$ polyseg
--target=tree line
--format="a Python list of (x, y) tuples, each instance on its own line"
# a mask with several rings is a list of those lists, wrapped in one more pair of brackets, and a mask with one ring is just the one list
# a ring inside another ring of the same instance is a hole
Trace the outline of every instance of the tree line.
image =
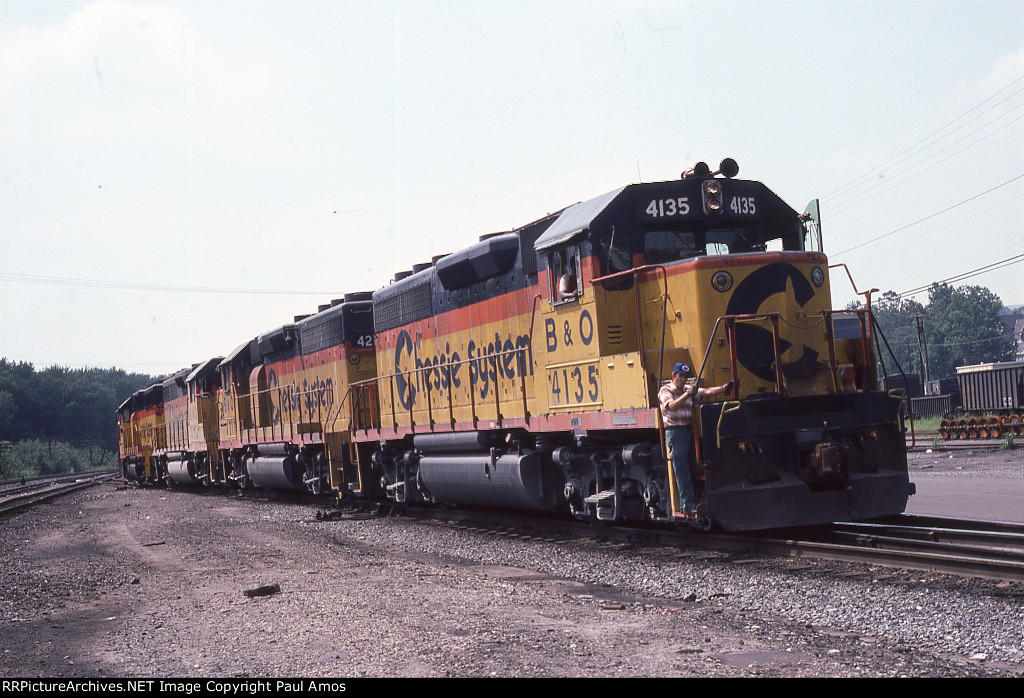
[(157, 378), (139, 373), (128, 373), (121, 369), (74, 369), (57, 366), (36, 370), (31, 362), (12, 362), (0, 357), (0, 479), (96, 467), (113, 467), (116, 463), (117, 442), (116, 411), (121, 402), (136, 391), (155, 382)]
[[(978, 286), (951, 287), (946, 284), (935, 284), (928, 290), (928, 303), (924, 304), (891, 291), (872, 301), (872, 311), (896, 359), (907, 373), (918, 373), (923, 380), (955, 377), (957, 366), (1013, 360), (1017, 344), (1000, 319), (1003, 304), (999, 297), (986, 287)], [(857, 302), (847, 307), (862, 308), (864, 304)]]

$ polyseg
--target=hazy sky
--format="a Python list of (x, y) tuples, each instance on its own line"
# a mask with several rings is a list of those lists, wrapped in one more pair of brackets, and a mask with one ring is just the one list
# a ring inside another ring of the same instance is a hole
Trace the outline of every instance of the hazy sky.
[[(906, 291), (1024, 253), (1024, 2), (268, 2), (3, 2), (0, 14), (0, 356), (47, 365), (118, 367), (156, 374), (226, 353), (238, 344), (342, 294), (384, 286), (396, 271), (631, 182), (673, 179), (696, 161), (735, 157), (743, 177), (762, 181), (798, 210), (820, 196), (826, 249), (833, 262), (846, 262), (860, 288)], [(1024, 304), (1024, 263), (966, 280), (992, 288), (1006, 304)], [(833, 300), (840, 308), (855, 297), (844, 273), (833, 273)]]

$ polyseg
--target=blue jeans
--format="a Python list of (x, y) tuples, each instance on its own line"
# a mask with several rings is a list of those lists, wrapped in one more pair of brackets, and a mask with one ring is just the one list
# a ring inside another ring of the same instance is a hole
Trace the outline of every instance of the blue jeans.
[(693, 477), (693, 464), (695, 460), (695, 450), (693, 433), (690, 427), (667, 426), (665, 430), (666, 444), (673, 469), (680, 503), (680, 510), (684, 513), (696, 507)]

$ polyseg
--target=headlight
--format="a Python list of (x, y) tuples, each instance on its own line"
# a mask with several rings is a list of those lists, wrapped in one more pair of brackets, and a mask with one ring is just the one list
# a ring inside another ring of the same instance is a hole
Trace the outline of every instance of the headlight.
[(706, 214), (720, 214), (723, 210), (722, 188), (720, 183), (713, 179), (702, 182), (702, 191), (704, 210)]

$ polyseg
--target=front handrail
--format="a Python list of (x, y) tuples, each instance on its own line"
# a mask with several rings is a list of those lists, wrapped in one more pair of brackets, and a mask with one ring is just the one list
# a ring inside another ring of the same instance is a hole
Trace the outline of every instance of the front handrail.
[[(780, 312), (720, 316), (716, 321), (705, 350), (700, 367), (695, 377), (699, 385), (708, 362), (720, 325), (725, 324), (728, 341), (732, 387), (725, 397), (727, 401), (739, 401), (739, 376), (738, 341), (736, 329), (738, 323), (768, 321), (771, 326), (775, 373), (775, 391), (780, 396), (786, 396), (785, 376), (782, 368), (779, 324), (781, 317)], [(829, 310), (820, 313), (826, 325), (826, 340), (828, 344), (828, 356), (833, 392), (842, 392), (838, 371), (838, 362), (836, 356), (833, 317), (838, 314), (856, 315), (859, 319), (860, 329), (860, 341), (864, 364), (864, 373), (858, 385), (860, 389), (878, 388), (871, 379), (874, 360), (870, 348), (871, 328), (875, 325), (874, 316), (869, 310), (860, 309), (848, 310)], [(703, 463), (700, 442), (697, 438), (697, 461)], [(911, 416), (911, 428), (913, 436), (913, 420)]]

